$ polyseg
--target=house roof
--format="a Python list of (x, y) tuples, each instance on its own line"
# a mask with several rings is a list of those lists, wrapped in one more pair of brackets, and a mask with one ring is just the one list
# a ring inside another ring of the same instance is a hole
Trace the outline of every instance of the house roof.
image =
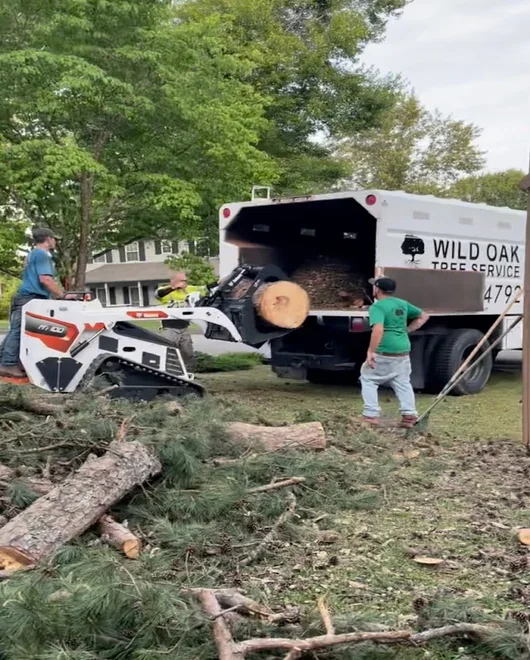
[(168, 280), (168, 266), (161, 262), (132, 262), (121, 264), (107, 264), (97, 268), (89, 270), (86, 274), (86, 283), (91, 284), (127, 282), (163, 282)]
[[(167, 265), (162, 262), (129, 262), (131, 263), (113, 264), (106, 264), (99, 267), (91, 269), (87, 271), (85, 280), (87, 285), (101, 284), (122, 283), (152, 282), (161, 283), (167, 282), (169, 278), (169, 270)], [(217, 275), (219, 268), (218, 258), (211, 258), (210, 261)]]

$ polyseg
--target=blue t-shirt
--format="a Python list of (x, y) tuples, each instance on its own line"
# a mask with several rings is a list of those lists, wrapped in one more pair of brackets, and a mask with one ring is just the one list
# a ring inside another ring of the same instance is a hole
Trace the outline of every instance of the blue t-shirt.
[(22, 282), (19, 288), (19, 294), (24, 295), (35, 295), (44, 296), (49, 299), (52, 295), (43, 285), (38, 277), (46, 275), (55, 277), (55, 267), (53, 261), (49, 252), (41, 248), (35, 248), (28, 256), (22, 277)]

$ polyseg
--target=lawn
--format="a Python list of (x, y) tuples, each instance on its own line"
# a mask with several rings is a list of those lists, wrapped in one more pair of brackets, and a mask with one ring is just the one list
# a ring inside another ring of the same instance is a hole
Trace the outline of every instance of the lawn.
[[(303, 608), (301, 628), (264, 628), (254, 621), (234, 625), (238, 638), (245, 638), (250, 627), (260, 635), (296, 636), (323, 633), (315, 603), (324, 597), (338, 631), (419, 628), (476, 620), (503, 634), (483, 646), (459, 640), (430, 643), (425, 647), (380, 647), (362, 645), (305, 656), (310, 660), (521, 660), (529, 655), (521, 650), (521, 630), (505, 623), (509, 620), (527, 621), (530, 602), (530, 556), (517, 537), (518, 528), (530, 526), (530, 460), (520, 440), (521, 373), (496, 373), (485, 391), (475, 397), (449, 398), (432, 415), (427, 433), (411, 435), (401, 430), (366, 430), (355, 420), (361, 411), (359, 390), (278, 380), (265, 365), (244, 371), (198, 375), (211, 396), (168, 414), (165, 400), (139, 405), (84, 395), (72, 402), (65, 417), (33, 417), (16, 411), (22, 393), (10, 388), (0, 389), (0, 423), (4, 431), (0, 461), (23, 474), (46, 470), (58, 481), (90, 453), (102, 454), (109, 441), (125, 428), (129, 436), (155, 446), (163, 465), (162, 477), (118, 504), (112, 512), (118, 520), (126, 520), (149, 546), (137, 562), (125, 562), (118, 553), (101, 547), (92, 533), (64, 548), (51, 563), (0, 585), (0, 627), (13, 633), (0, 638), (0, 648), (7, 660), (59, 657), (57, 649), (68, 649), (60, 657), (82, 658), (212, 660), (216, 656), (207, 621), (197, 619), (195, 610), (182, 592), (183, 585), (237, 588), (276, 610), (292, 605)], [(240, 450), (226, 440), (226, 421), (280, 426), (294, 422), (321, 421), (329, 446), (324, 452)], [(260, 486), (294, 476), (306, 479), (292, 490), (296, 498), (296, 515), (273, 533), (258, 560), (244, 561), (271, 531), (286, 508), (288, 490), (263, 491)], [(20, 484), (3, 492), (4, 515), (27, 505), (28, 494)], [(396, 414), (395, 402), (388, 392), (382, 395), (386, 416)], [(419, 396), (420, 411), (428, 405), (432, 397)], [(285, 654), (247, 656), (284, 660)], [(48, 609), (41, 605), (61, 593)], [(430, 558), (431, 565), (417, 562), (418, 558)]]
[[(428, 434), (409, 438), (401, 431), (365, 431), (347, 418), (361, 413), (359, 389), (322, 386), (279, 380), (264, 366), (248, 372), (200, 376), (212, 394), (237, 412), (240, 407), (252, 407), (256, 421), (273, 424), (316, 419), (324, 423), (333, 449), (342, 453), (351, 467), (351, 489), (359, 503), (349, 511), (334, 512), (333, 502), (311, 512), (320, 529), (337, 531), (340, 539), (330, 547), (292, 543), (270, 558), (255, 581), (270, 579), (272, 594), (283, 602), (314, 603), (318, 596), (325, 595), (335, 614), (348, 612), (404, 627), (414, 619), (413, 599), (441, 596), (457, 603), (473, 603), (472, 607), (502, 618), (521, 605), (521, 593), (527, 594), (530, 575), (511, 572), (511, 564), (527, 552), (516, 540), (515, 528), (530, 526), (530, 460), (521, 444), (521, 374), (496, 373), (485, 391), (476, 396), (446, 399), (431, 416)], [(448, 658), (491, 657), (475, 651), (469, 655), (456, 655), (441, 648), (435, 650), (401, 651), (398, 658)], [(419, 555), (445, 560), (440, 567), (422, 566), (412, 559)], [(390, 415), (397, 408), (391, 394), (383, 393), (384, 410)], [(432, 397), (419, 396), (419, 408), (425, 409)], [(388, 657), (346, 655), (340, 657)], [(455, 618), (469, 615), (461, 612)]]
[[(277, 378), (268, 367), (263, 366), (244, 373), (201, 375), (200, 380), (208, 387), (209, 391), (224, 400), (234, 402), (243, 401), (274, 422), (285, 422), (293, 420), (304, 411), (311, 411), (329, 421), (335, 415), (360, 415), (362, 410), (359, 388), (335, 387), (327, 385), (318, 386), (299, 381), (289, 381)], [(521, 430), (521, 398), (522, 386), (519, 373), (497, 373), (492, 376), (486, 390), (475, 396), (446, 398), (435, 410), (429, 420), (429, 430), (439, 438), (467, 440), (479, 437), (483, 439), (517, 439)], [(390, 392), (383, 391), (381, 398), (384, 417), (397, 416), (396, 402)], [(432, 396), (418, 395), (418, 407), (421, 413), (432, 401)]]

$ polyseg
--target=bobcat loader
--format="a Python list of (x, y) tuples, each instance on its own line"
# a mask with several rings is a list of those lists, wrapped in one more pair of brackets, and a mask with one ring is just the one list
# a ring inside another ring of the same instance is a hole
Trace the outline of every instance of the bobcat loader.
[(100, 384), (114, 386), (108, 393), (113, 396), (150, 400), (159, 395), (182, 396), (189, 394), (203, 396), (204, 389), (187, 370), (178, 349), (163, 337), (142, 327), (141, 321), (171, 319), (206, 322), (206, 336), (232, 342), (243, 342), (256, 348), (301, 326), (310, 311), (308, 297), (304, 290), (288, 280), (284, 273), (275, 266), (256, 267), (240, 266), (202, 298), (190, 295), (184, 307), (103, 307), (89, 292), (69, 293), (72, 299), (48, 300), (32, 300), (23, 309), (20, 360), (31, 384), (50, 392), (70, 393), (84, 390), (97, 379)]

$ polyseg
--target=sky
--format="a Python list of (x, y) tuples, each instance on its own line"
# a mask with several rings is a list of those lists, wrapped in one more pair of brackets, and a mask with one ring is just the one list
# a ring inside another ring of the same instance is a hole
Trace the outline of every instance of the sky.
[(410, 83), (425, 106), (433, 111), (436, 107), (445, 114), (474, 123), (484, 129), (479, 144), (487, 153), (487, 170), (493, 171), (511, 168), (528, 169), (530, 142), (530, 0), (413, 0), (404, 10), (400, 18), (389, 22), (385, 42), (368, 46), (365, 52), (364, 62), (375, 66), (383, 73), (401, 73)]

